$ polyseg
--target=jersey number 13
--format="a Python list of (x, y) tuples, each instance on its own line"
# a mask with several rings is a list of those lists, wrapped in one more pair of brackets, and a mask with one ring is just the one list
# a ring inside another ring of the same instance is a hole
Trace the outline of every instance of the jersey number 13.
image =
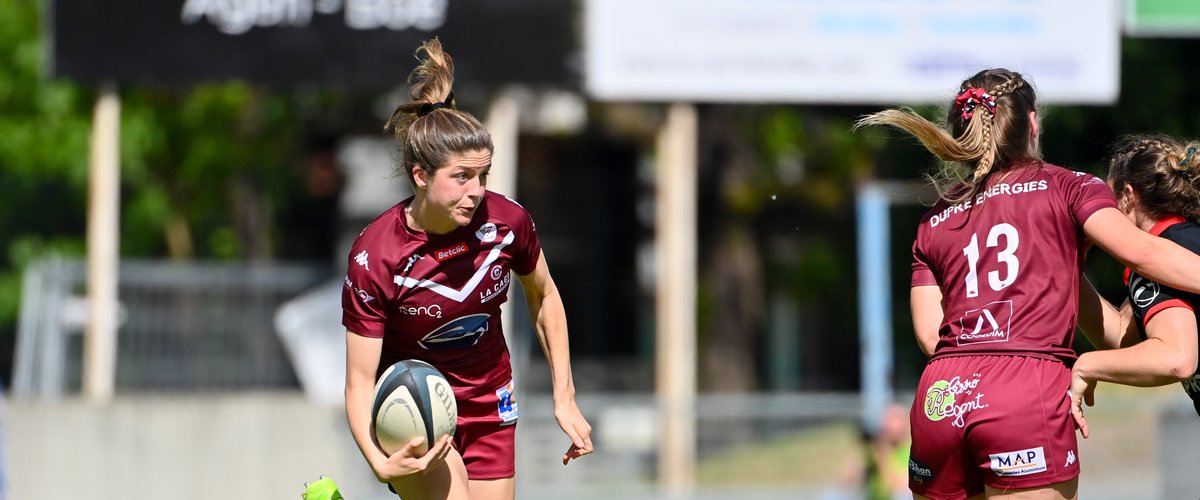
[[(1004, 238), (1004, 248), (996, 254), (996, 267), (1003, 266), (1003, 278), (1001, 269), (992, 270), (987, 272), (988, 283), (993, 291), (999, 291), (1015, 282), (1020, 265), (1015, 253), (1019, 245), (1019, 236), (1016, 228), (1009, 223), (1002, 223), (994, 226), (989, 230), (986, 239), (986, 247), (991, 248), (999, 247), (1001, 238)], [(965, 280), (967, 298), (979, 296), (978, 271), (980, 252), (977, 232), (971, 236), (969, 244), (963, 248), (963, 252), (967, 259), (969, 269)]]

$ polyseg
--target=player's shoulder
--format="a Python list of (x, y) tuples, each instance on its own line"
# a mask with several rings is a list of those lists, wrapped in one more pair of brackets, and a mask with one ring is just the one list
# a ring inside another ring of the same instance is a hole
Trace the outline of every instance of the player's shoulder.
[(1067, 184), (1080, 185), (1096, 184), (1101, 185), (1105, 185), (1105, 181), (1097, 176), (1088, 172), (1074, 170), (1047, 162), (1041, 162), (1041, 170), (1044, 175), (1054, 180), (1056, 184), (1067, 185)]
[(367, 247), (392, 246), (404, 239), (405, 233), (402, 222), (403, 208), (409, 200), (405, 200), (387, 209), (364, 227), (357, 237), (354, 245), (356, 248)]
[(528, 211), (518, 202), (507, 196), (490, 191), (486, 191), (485, 196), (485, 202), (489, 218), (509, 223), (519, 221), (529, 217)]
[(1170, 240), (1191, 251), (1200, 254), (1200, 224), (1193, 221), (1185, 221), (1170, 226), (1159, 235)]

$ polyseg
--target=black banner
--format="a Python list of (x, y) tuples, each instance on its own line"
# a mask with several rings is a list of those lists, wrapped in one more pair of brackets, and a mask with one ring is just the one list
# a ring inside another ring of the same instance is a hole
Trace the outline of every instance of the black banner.
[(422, 41), (437, 35), (455, 61), (457, 81), (487, 84), (514, 82), (557, 85), (572, 84), (578, 79), (568, 68), (568, 58), (576, 52), (573, 1), (561, 0), (51, 0), (51, 74), (87, 82), (190, 84), (207, 81), (238, 79), (281, 86), (320, 84), (362, 89), (384, 88), (400, 84), (416, 64), (413, 53)]

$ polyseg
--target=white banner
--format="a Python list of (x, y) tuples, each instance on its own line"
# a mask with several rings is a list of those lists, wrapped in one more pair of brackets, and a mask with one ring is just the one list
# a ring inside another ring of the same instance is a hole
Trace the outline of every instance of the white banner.
[(1038, 91), (1040, 103), (1113, 103), (1119, 90), (1120, 0), (995, 0), (991, 2), (923, 0), (585, 0), (585, 86), (592, 97), (601, 100), (731, 102), (877, 103), (946, 103), (962, 80), (983, 68), (1004, 67), (1026, 75)]

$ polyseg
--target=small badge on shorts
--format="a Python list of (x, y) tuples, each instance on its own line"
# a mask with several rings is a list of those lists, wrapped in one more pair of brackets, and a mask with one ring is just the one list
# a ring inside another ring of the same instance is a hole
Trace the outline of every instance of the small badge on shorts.
[(506, 386), (494, 392), (498, 398), (498, 414), (502, 421), (502, 425), (509, 425), (515, 423), (518, 419), (518, 406), (513, 393), (514, 391), (513, 383), (510, 381)]
[(923, 484), (924, 482), (932, 480), (934, 476), (932, 469), (928, 466), (910, 457), (908, 463), (909, 474), (911, 482), (918, 484)]
[(991, 470), (998, 476), (1021, 476), (1048, 471), (1043, 447), (1033, 448), (995, 454), (989, 454), (991, 465)]

